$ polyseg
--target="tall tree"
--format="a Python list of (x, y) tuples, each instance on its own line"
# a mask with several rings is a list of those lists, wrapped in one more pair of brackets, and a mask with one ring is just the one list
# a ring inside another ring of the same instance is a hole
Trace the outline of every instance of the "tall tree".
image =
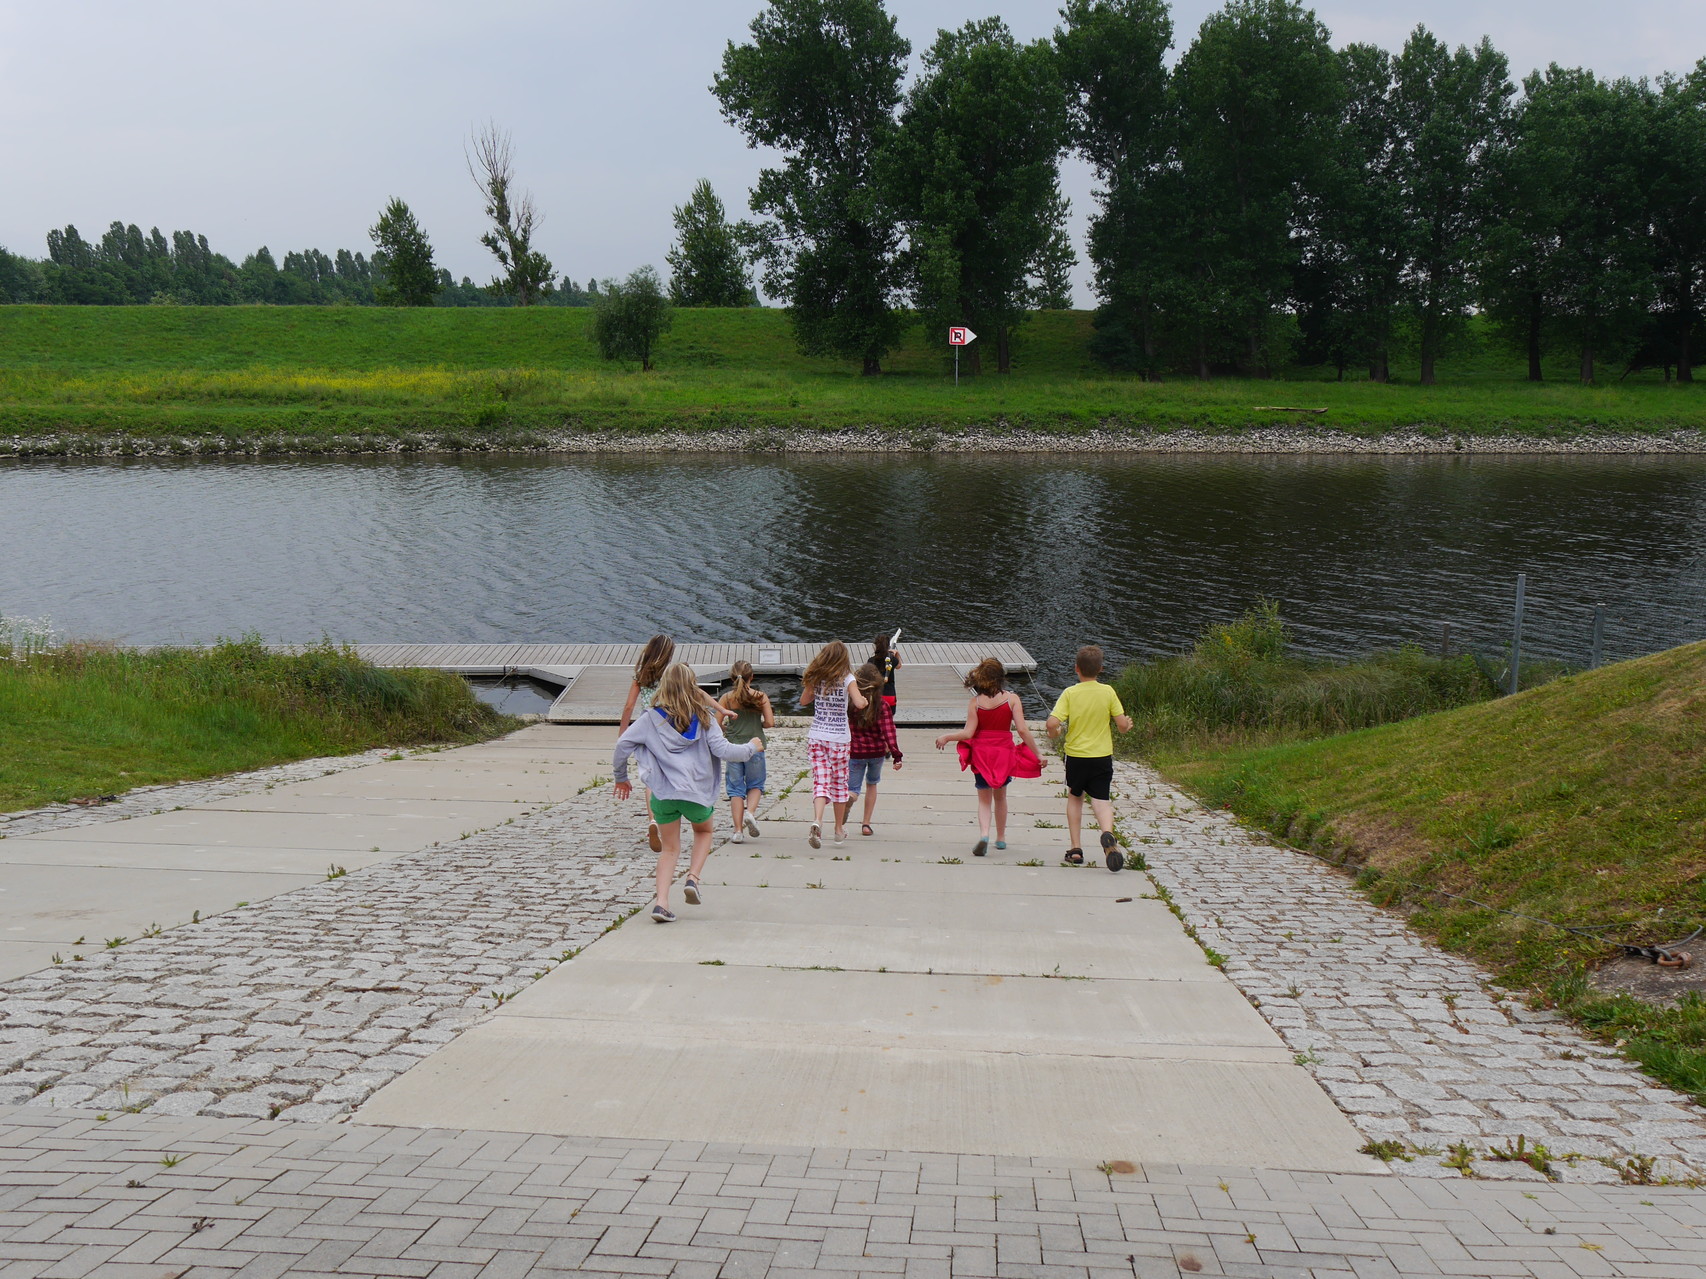
[(745, 228), (751, 246), (763, 267), (766, 292), (785, 300), (801, 352), (859, 360), (865, 375), (880, 372), (880, 361), (899, 340), (904, 326), (893, 305), (899, 280), (897, 222), (874, 181), (874, 159), (891, 136), (909, 47), (880, 0), (772, 0), (752, 23), (750, 43), (727, 46), (712, 87), (725, 118), (741, 129), (750, 144), (782, 151), (782, 167), (763, 169), (751, 197), (751, 209), (765, 220)]
[(593, 336), (605, 360), (638, 360), (643, 372), (652, 370), (652, 356), (657, 342), (673, 323), (672, 305), (655, 270), (648, 265), (631, 272), (625, 281), (607, 280), (594, 301)]
[[(1044, 40), (1021, 46), (998, 17), (942, 32), (924, 58), (923, 75), (907, 96), (900, 127), (882, 166), (896, 208), (903, 211), (911, 234), (917, 306), (932, 330), (963, 323), (984, 332), (995, 349), (999, 372), (1011, 371), (1011, 334), (1027, 313), (1031, 267), (1049, 244), (1058, 194), (1058, 155), (1066, 136), (1066, 101), (1052, 46)], [(971, 348), (970, 372), (980, 372), (979, 346)]]
[(1172, 181), (1173, 130), (1165, 56), (1174, 39), (1167, 0), (1068, 0), (1054, 38), (1067, 91), (1071, 142), (1093, 168), (1100, 184), (1089, 230), (1089, 256), (1102, 305), (1097, 314), (1093, 351), (1112, 366), (1156, 377), (1160, 371), (1159, 315), (1173, 274), (1170, 246), (1180, 225), (1167, 197)]
[(724, 207), (708, 180), (700, 179), (686, 204), (675, 207), (673, 218), (677, 233), (676, 243), (665, 255), (671, 269), (670, 294), (674, 305), (688, 307), (739, 307), (752, 305), (755, 300), (748, 270), (734, 228), (727, 222)]
[(489, 122), (472, 137), (465, 157), (470, 174), (485, 199), (485, 212), (492, 226), (480, 239), (497, 260), (501, 273), (492, 283), (493, 290), (523, 306), (535, 305), (551, 293), (556, 273), (549, 259), (531, 243), (541, 217), (530, 193), (516, 191), (512, 142), (509, 133)]
[(1274, 320), (1289, 298), (1300, 249), (1293, 232), (1309, 194), (1319, 186), (1342, 93), (1339, 64), (1322, 23), (1294, 0), (1233, 0), (1208, 17), (1179, 63), (1173, 79), (1179, 119), (1179, 160), (1187, 206), (1194, 212), (1188, 231), (1197, 298), (1239, 353), (1245, 371), (1259, 375), (1275, 364)]
[(1029, 266), (1032, 282), (1027, 304), (1039, 310), (1070, 310), (1073, 304), (1072, 271), (1078, 261), (1069, 230), (1071, 201), (1061, 194), (1057, 187), (1049, 200), (1045, 220), (1047, 232)]
[(1706, 279), (1706, 62), (1704, 58), (1688, 77), (1661, 79), (1655, 109), (1652, 171), (1647, 191), (1650, 204), (1657, 283), (1680, 380), (1693, 382), (1692, 368), (1697, 358), (1693, 337), (1701, 321)]
[(1389, 379), (1390, 349), (1402, 299), (1402, 275), (1409, 258), (1401, 188), (1398, 175), (1390, 54), (1372, 45), (1351, 44), (1338, 53), (1345, 90), (1339, 121), (1330, 143), (1321, 182), (1307, 203), (1301, 230), (1304, 253), (1297, 288), (1300, 320), (1309, 354), (1335, 363), (1341, 370), (1352, 360), (1366, 361), (1370, 380), (1383, 382)]
[(377, 304), (392, 306), (432, 306), (440, 286), (430, 241), (409, 207), (401, 198), (393, 197), (368, 232), (376, 248), (372, 263), (380, 270), (374, 291)]
[(1407, 274), (1408, 291), (1420, 325), (1420, 382), (1434, 384), (1438, 355), (1450, 328), (1460, 322), (1475, 290), (1470, 265), (1480, 257), (1489, 227), (1493, 194), (1489, 180), (1502, 131), (1506, 127), (1513, 90), (1505, 57), (1483, 39), (1473, 50), (1460, 45), (1454, 52), (1419, 25), (1394, 63), (1394, 101), (1399, 166), (1413, 255)]

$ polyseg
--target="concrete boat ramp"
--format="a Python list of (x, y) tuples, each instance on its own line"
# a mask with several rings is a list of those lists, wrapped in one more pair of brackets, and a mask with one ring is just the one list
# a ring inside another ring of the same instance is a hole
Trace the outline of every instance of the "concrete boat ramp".
[[(390, 643), (354, 645), (361, 658), (380, 666), (440, 669), (470, 676), (529, 678), (561, 689), (545, 718), (550, 722), (568, 724), (613, 724), (618, 722), (642, 645), (637, 643), (541, 644)], [(1037, 670), (1037, 661), (1018, 643), (999, 642), (903, 643), (905, 695), (897, 712), (899, 724), (912, 726), (959, 725), (965, 715), (964, 677), (983, 657), (997, 657), (1012, 676), (1029, 676)], [(798, 676), (821, 646), (816, 643), (757, 641), (732, 643), (684, 643), (677, 646), (676, 658), (693, 666), (702, 683), (715, 684), (727, 679), (734, 661), (751, 661), (758, 676)], [(848, 642), (856, 661), (869, 654), (869, 642)]]
[(808, 848), (809, 794), (801, 787), (766, 815), (761, 839), (715, 852), (706, 874), (704, 906), (674, 902), (680, 922), (659, 927), (642, 913), (503, 1005), (494, 1015), (377, 1093), (354, 1117), (359, 1123), (629, 1138), (1086, 1158), (1369, 1172), (1381, 1167), (1357, 1152), (1362, 1139), (1252, 1006), (1207, 960), (1139, 873), (1059, 867), (1060, 836), (1036, 824), (1058, 816), (1057, 775), (1015, 787), (1007, 851), (973, 858), (972, 791), (951, 755), (935, 753), (925, 732), (902, 733), (907, 767), (885, 778), (875, 837)]

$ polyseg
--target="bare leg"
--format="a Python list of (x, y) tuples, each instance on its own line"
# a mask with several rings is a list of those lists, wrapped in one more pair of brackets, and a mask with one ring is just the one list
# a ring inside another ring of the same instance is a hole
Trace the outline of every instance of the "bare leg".
[(993, 803), (993, 792), (989, 789), (979, 789), (977, 793), (978, 803), (978, 822), (981, 836), (988, 838), (990, 831), (990, 822)]
[(851, 806), (851, 801), (838, 801), (834, 803), (835, 827), (835, 838), (844, 838), (846, 819)]
[(761, 789), (754, 788), (747, 792), (745, 803), (745, 810), (755, 818), (764, 794)]
[(825, 809), (829, 802), (826, 796), (814, 795), (813, 800), (813, 821), (821, 825)]
[(680, 851), (680, 825), (677, 820), (660, 824), (660, 841), (663, 846), (658, 858), (656, 875), (657, 903), (668, 909), (669, 889), (675, 875)]
[(1006, 785), (993, 790), (993, 804), (995, 833), (997, 841), (1004, 841), (1007, 818), (1007, 803), (1008, 793)]
[(1113, 828), (1113, 813), (1111, 801), (1092, 798), (1091, 802), (1094, 815), (1098, 827), (1105, 832), (1111, 832)]
[(877, 803), (877, 785), (873, 783), (867, 783), (864, 800), (862, 822), (867, 825), (871, 823)]
[(711, 821), (700, 824), (694, 824), (692, 828), (693, 836), (689, 868), (689, 874), (695, 881), (699, 879), (712, 848), (713, 827)]
[(739, 797), (730, 797), (729, 801), (733, 828), (737, 834), (742, 831), (746, 801)]
[(1069, 848), (1081, 848), (1081, 831), (1083, 807), (1083, 796), (1068, 795), (1066, 807), (1066, 818), (1069, 842)]

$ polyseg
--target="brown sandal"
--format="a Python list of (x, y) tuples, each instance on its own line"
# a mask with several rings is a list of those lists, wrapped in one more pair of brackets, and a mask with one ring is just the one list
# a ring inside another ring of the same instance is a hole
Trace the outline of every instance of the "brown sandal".
[(869, 837), (874, 834), (871, 823), (862, 823), (861, 830), (861, 836)]

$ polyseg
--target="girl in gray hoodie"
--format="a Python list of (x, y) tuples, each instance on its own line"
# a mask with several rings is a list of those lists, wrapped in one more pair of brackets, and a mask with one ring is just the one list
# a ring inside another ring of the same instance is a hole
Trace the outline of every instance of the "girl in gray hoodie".
[(619, 737), (613, 760), (616, 799), (627, 800), (633, 791), (628, 778), (629, 762), (638, 758), (650, 787), (650, 811), (662, 837), (656, 879), (657, 899), (650, 916), (659, 924), (676, 920), (668, 905), (669, 891), (678, 863), (681, 841), (679, 822), (686, 819), (694, 834), (684, 894), (689, 905), (701, 904), (700, 878), (711, 848), (712, 826), (720, 778), (720, 760), (745, 762), (765, 748), (761, 737), (740, 745), (730, 744), (721, 730), (716, 706), (699, 690), (692, 667), (677, 662), (664, 672), (650, 710), (643, 711)]

